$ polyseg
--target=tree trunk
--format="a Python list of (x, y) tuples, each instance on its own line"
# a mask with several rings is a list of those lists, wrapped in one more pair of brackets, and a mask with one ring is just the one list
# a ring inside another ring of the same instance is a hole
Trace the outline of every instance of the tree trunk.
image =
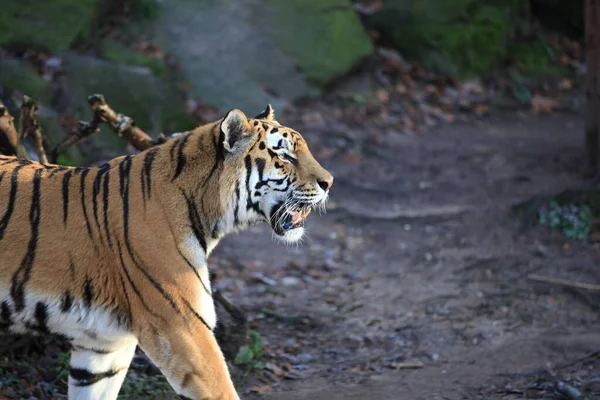
[(586, 95), (587, 99), (586, 130), (585, 140), (587, 155), (588, 166), (590, 174), (597, 177), (599, 173), (599, 145), (600, 123), (600, 73), (599, 69), (600, 65), (600, 1), (596, 0), (585, 0), (585, 37), (586, 59)]

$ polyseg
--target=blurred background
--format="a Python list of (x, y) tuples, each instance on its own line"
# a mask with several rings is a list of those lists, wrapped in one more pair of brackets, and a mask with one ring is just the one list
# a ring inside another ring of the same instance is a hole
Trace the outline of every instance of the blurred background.
[[(216, 288), (247, 314), (250, 332), (229, 359), (236, 385), (244, 398), (289, 399), (592, 399), (600, 396), (599, 253), (597, 171), (597, 108), (586, 109), (587, 88), (594, 98), (599, 39), (600, 3), (567, 0), (4, 0), (0, 6), (0, 99), (16, 118), (24, 95), (37, 99), (46, 148), (52, 148), (82, 121), (93, 117), (86, 97), (101, 92), (114, 110), (128, 116), (153, 137), (187, 130), (221, 117), (226, 110), (239, 107), (251, 117), (272, 103), (279, 121), (303, 133), (315, 157), (336, 176), (327, 215), (309, 217), (307, 241), (289, 249), (273, 241), (267, 225), (225, 239), (210, 260)], [(11, 339), (0, 351), (0, 399), (65, 399), (68, 355), (65, 344), (51, 340)], [(135, 149), (104, 126), (101, 132), (70, 148), (57, 162), (69, 165), (93, 165)], [(141, 353), (136, 356), (120, 399), (169, 399), (175, 396), (154, 366)]]

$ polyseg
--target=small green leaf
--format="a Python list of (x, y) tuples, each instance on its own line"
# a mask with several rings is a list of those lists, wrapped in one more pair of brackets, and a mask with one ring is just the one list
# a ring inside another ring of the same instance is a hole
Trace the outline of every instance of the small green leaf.
[(242, 346), (239, 350), (234, 360), (234, 364), (237, 365), (243, 365), (248, 364), (252, 361), (254, 357), (254, 353), (252, 351), (249, 346)]

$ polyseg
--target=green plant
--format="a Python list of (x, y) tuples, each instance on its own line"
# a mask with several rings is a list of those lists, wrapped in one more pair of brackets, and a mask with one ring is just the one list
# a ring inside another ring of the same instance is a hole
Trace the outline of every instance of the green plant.
[(264, 368), (264, 363), (262, 360), (263, 353), (262, 346), (262, 339), (259, 333), (254, 330), (249, 330), (250, 344), (242, 346), (239, 350), (234, 360), (234, 364), (243, 367), (251, 369), (260, 369)]
[(567, 204), (561, 205), (557, 200), (551, 200), (547, 205), (541, 206), (538, 210), (538, 218), (541, 225), (549, 227), (553, 229), (560, 230), (567, 238), (583, 241), (587, 239), (595, 223), (590, 206), (586, 204)]
[(118, 399), (121, 400), (147, 399), (152, 400), (164, 400), (173, 398), (173, 399), (177, 398), (176, 394), (172, 390), (165, 377), (161, 375), (147, 375), (143, 373), (138, 373), (130, 371), (122, 387)]

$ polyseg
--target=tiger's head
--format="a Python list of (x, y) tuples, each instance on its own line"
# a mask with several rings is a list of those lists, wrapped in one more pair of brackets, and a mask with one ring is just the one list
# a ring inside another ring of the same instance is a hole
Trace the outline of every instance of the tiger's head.
[(235, 215), (241, 225), (267, 221), (275, 234), (285, 242), (295, 242), (301, 239), (304, 233), (304, 221), (313, 208), (324, 208), (333, 180), (333, 176), (315, 160), (302, 136), (293, 129), (283, 126), (275, 120), (273, 109), (269, 104), (264, 111), (251, 120), (241, 111), (237, 109), (230, 110), (220, 123), (223, 149), (229, 161), (224, 164), (233, 171), (242, 169), (243, 175), (237, 177), (237, 181), (245, 184), (236, 183), (236, 193), (239, 209)]

